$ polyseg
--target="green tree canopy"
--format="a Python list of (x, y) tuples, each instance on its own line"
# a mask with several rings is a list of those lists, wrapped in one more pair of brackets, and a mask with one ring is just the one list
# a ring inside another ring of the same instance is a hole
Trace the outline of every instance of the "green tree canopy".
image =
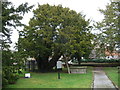
[[(99, 11), (104, 15), (104, 19), (100, 22), (97, 22), (96, 28), (101, 31), (101, 33), (97, 35), (97, 42), (98, 42), (101, 49), (99, 51), (104, 54), (104, 55), (101, 56), (104, 56), (105, 55), (105, 50), (110, 51), (108, 52), (113, 53), (114, 50), (115, 52), (115, 50), (119, 45), (120, 40), (119, 35), (120, 34), (119, 31), (119, 15), (117, 13), (119, 12), (118, 3), (116, 2), (111, 2), (110, 4), (106, 5), (106, 9), (105, 10), (101, 9)], [(100, 55), (102, 54), (98, 54)]]
[[(18, 45), (18, 49), (19, 49), (26, 52), (27, 53), (32, 57), (36, 58), (40, 71), (46, 70), (50, 69), (55, 66), (57, 61), (61, 56), (62, 55), (66, 55), (70, 57), (75, 54), (77, 53), (78, 55), (78, 57), (80, 57), (84, 55), (89, 56), (86, 54), (90, 53), (90, 51), (92, 48), (91, 40), (93, 39), (93, 35), (90, 33), (91, 27), (89, 27), (89, 20), (87, 21), (85, 20), (85, 16), (79, 13), (77, 13), (73, 10), (71, 10), (68, 8), (64, 8), (60, 5), (56, 6), (51, 6), (48, 4), (44, 4), (46, 5), (38, 5), (38, 8), (35, 10), (33, 10), (34, 15), (29, 22), (29, 25), (24, 27), (24, 30), (20, 32), (20, 36)], [(49, 60), (50, 56), (52, 58)]]

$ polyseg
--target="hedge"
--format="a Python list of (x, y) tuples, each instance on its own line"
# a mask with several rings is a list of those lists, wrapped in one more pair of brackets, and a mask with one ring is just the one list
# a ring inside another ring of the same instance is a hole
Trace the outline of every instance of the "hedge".
[(81, 62), (89, 62), (102, 63), (116, 63), (120, 62), (120, 59), (82, 59)]

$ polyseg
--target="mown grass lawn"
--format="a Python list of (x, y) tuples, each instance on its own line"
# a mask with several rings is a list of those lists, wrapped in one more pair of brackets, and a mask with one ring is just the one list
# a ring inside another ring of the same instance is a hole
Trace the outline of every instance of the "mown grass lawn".
[(61, 79), (58, 79), (57, 76), (59, 74), (55, 73), (31, 73), (32, 77), (30, 78), (26, 78), (22, 77), (15, 83), (17, 84), (8, 85), (7, 88), (91, 88), (93, 77), (92, 76), (92, 67), (88, 67), (87, 72), (86, 74), (75, 74), (61, 73)]
[(113, 82), (115, 85), (119, 86), (120, 82), (119, 83), (120, 75), (119, 77), (120, 74), (118, 74), (118, 70), (117, 67), (105, 67), (104, 70), (108, 76)]

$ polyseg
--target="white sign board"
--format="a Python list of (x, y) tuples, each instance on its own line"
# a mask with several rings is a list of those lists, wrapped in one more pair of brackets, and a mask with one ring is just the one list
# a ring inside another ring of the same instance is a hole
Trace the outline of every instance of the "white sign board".
[(57, 61), (57, 69), (63, 68), (62, 67), (62, 61)]
[(81, 59), (84, 59), (82, 56)]
[(30, 78), (30, 73), (26, 73), (25, 76), (25, 78)]

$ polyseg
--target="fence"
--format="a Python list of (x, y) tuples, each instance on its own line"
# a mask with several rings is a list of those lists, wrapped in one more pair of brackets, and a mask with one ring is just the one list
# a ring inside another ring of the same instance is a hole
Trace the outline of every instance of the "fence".
[(26, 61), (25, 64), (25, 70), (28, 71), (32, 71), (33, 72), (37, 70), (38, 69), (37, 66), (37, 62), (34, 60), (30, 60), (32, 61)]

